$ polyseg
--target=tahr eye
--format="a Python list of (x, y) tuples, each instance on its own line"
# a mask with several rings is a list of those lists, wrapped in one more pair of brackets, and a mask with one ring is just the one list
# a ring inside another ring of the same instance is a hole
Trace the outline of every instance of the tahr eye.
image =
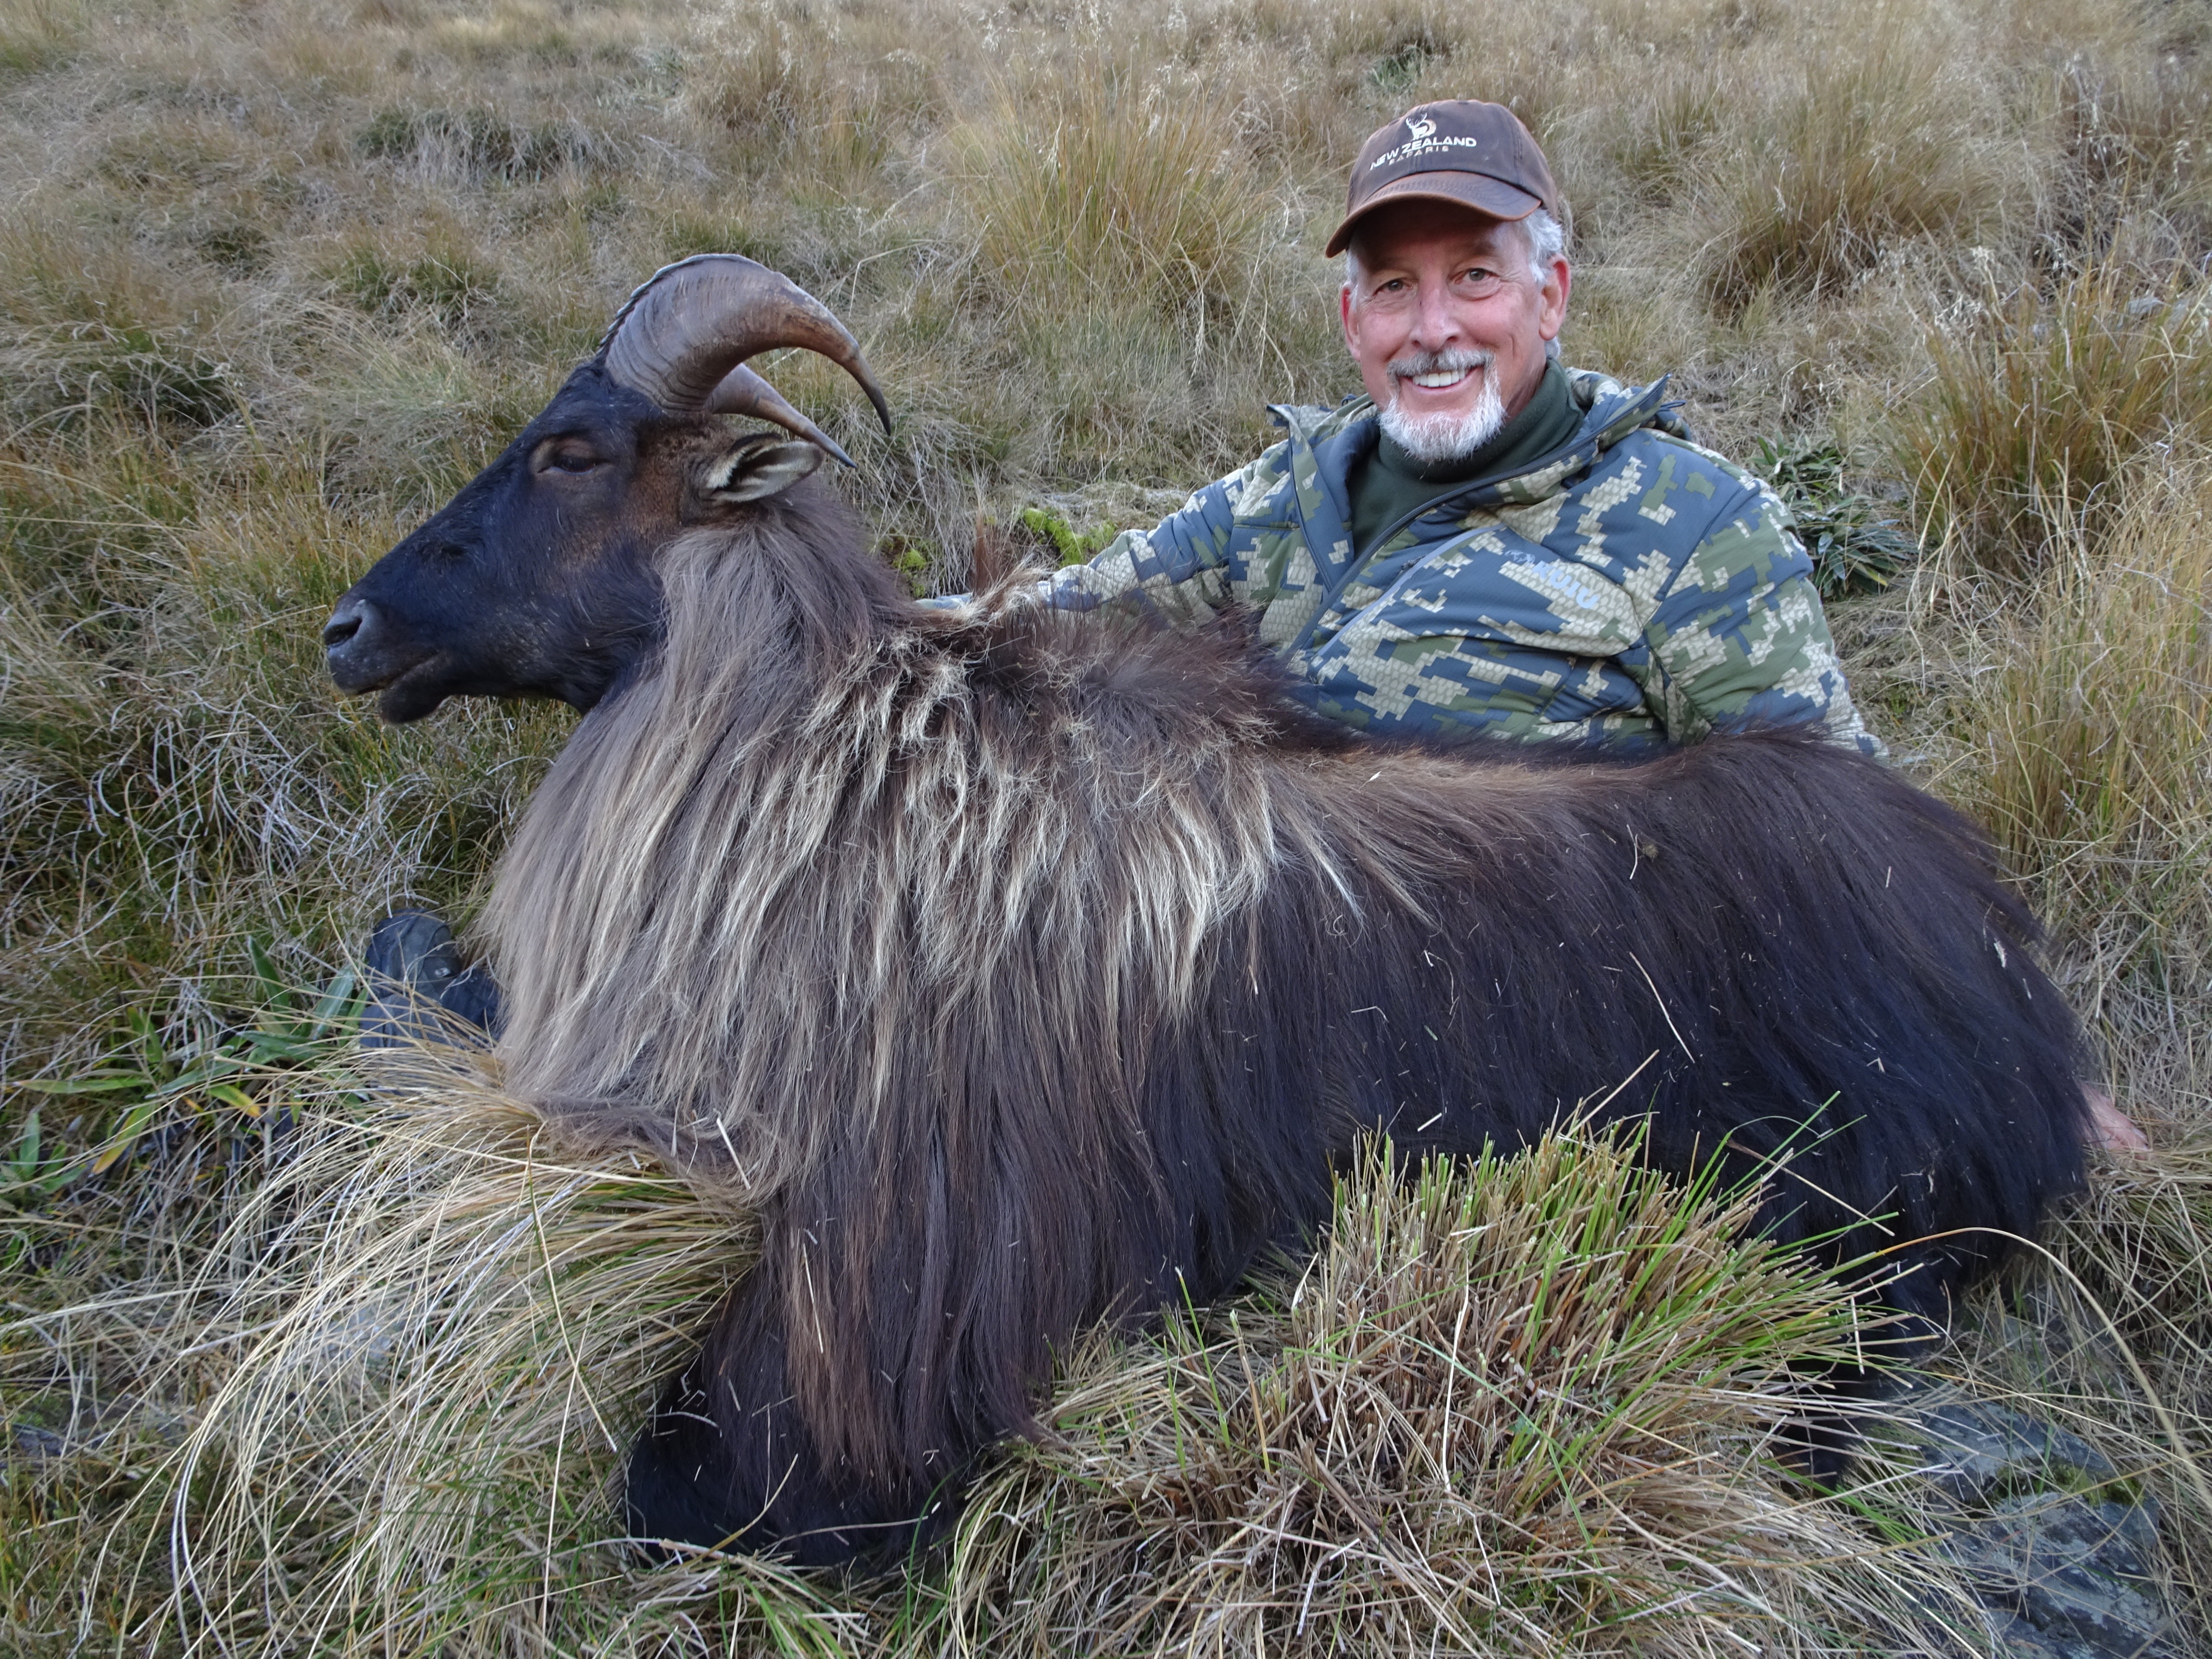
[(605, 465), (603, 459), (590, 448), (573, 440), (548, 440), (539, 447), (533, 459), (534, 470), (539, 472), (558, 472), (573, 476), (587, 473)]

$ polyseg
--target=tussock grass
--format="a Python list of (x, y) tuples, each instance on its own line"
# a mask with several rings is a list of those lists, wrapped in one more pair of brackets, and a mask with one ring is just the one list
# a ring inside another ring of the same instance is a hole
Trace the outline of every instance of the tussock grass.
[(2002, 210), (2004, 177), (1987, 141), (1975, 133), (1956, 72), (1927, 40), (1877, 21), (1872, 39), (1845, 58), (1814, 61), (1796, 78), (1767, 88), (1751, 131), (1725, 129), (1709, 103), (1723, 100), (1692, 81), (1659, 106), (1665, 149), (1630, 155), (1631, 165), (1666, 182), (1665, 157), (1710, 159), (1711, 148), (1693, 148), (1702, 129), (1720, 131), (1742, 151), (1692, 188), (1711, 230), (1697, 259), (1703, 291), (1717, 308), (1738, 313), (1768, 286), (1792, 294), (1822, 294), (1874, 267), (1887, 246), (1902, 240), (1931, 236), (1974, 241)]
[(2020, 867), (2063, 881), (2095, 878), (2089, 866), (2125, 865), (2139, 894), (2160, 907), (2184, 896), (2156, 886), (2158, 872), (2186, 877), (2202, 864), (2212, 824), (2212, 461), (2138, 469), (2093, 510), (2097, 527), (2071, 538), (2046, 565), (2003, 666), (1989, 678), (1984, 707), (1992, 750), (1986, 817)]
[(2012, 575), (2032, 571), (2049, 545), (2063, 550), (2072, 532), (2094, 535), (2116, 516), (2115, 489), (2132, 462), (2156, 445), (2212, 441), (2212, 306), (2203, 285), (2118, 264), (2097, 265), (2061, 283), (2048, 297), (2030, 285), (1982, 302), (1965, 325), (1928, 332), (1929, 384), (1895, 428), (1899, 460), (1929, 516), (1954, 534), (1984, 567)]
[(1771, 1459), (1802, 1405), (1796, 1374), (1857, 1359), (1880, 1345), (1844, 1289), (1740, 1237), (1753, 1206), (1747, 1196), (1681, 1191), (1635, 1164), (1632, 1145), (1568, 1131), (1516, 1158), (1401, 1171), (1383, 1152), (1341, 1187), (1326, 1246), (1309, 1268), (1206, 1325), (1184, 1321), (1134, 1353), (1100, 1348), (1078, 1364), (1057, 1401), (1051, 1431), (978, 1493), (957, 1545), (951, 1603), (961, 1638), (988, 1650), (1557, 1653), (1826, 1650), (1841, 1643), (1887, 1649), (1927, 1637), (1955, 1589), (1932, 1561), (1895, 1552), (1845, 1504), (1793, 1492)]
[(617, 1532), (608, 1486), (653, 1382), (675, 1364), (746, 1258), (743, 1222), (707, 1209), (678, 1182), (649, 1165), (579, 1167), (546, 1143), (540, 1122), (465, 1067), (462, 1052), (381, 1052), (329, 1074), (328, 1087), (374, 1086), (373, 1107), (307, 1097), (301, 1146), (232, 1215), (190, 1293), (207, 1302), (204, 1336), (235, 1355), (175, 1457), (172, 1537), (177, 1619), (191, 1640), (234, 1650), (413, 1653), (496, 1650), (522, 1630), (558, 1621), (551, 1591), (573, 1594), (624, 1576), (622, 1556), (594, 1547)]
[(75, 0), (12, 0), (0, 13), (0, 71), (20, 74), (46, 68), (64, 58), (79, 42), (90, 20), (90, 8)]
[(1287, 228), (1267, 180), (1250, 162), (1223, 112), (1185, 88), (1142, 88), (1130, 69), (1108, 63), (1076, 66), (1066, 80), (1002, 94), (990, 118), (956, 135), (984, 260), (1015, 293), (1048, 297), (1093, 288), (1125, 294), (1133, 289), (1166, 305), (1193, 299), (1234, 301), (1255, 276), (1263, 274), (1265, 249)]
[(1978, 564), (1952, 550), (1923, 583), (1972, 629), (1947, 648), (1961, 653), (1953, 729), (1969, 734), (1970, 752), (1951, 751), (1944, 774), (1951, 788), (1991, 829), (2063, 945), (2076, 995), (2106, 1026), (2123, 1073), (2153, 1051), (2182, 1068), (2138, 1109), (2172, 1115), (2177, 1131), (2195, 1121), (2197, 1108), (2158, 1100), (2172, 1084), (2201, 1090), (2191, 1031), (2212, 993), (2212, 466), (2198, 453), (2138, 462), (2089, 515), (2086, 526), (2052, 543), (2032, 585), (1974, 576)]

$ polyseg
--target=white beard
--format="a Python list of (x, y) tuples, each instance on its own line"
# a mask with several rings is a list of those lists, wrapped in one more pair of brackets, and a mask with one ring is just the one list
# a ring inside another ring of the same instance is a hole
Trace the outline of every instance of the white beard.
[[(1447, 464), (1471, 454), (1493, 439), (1504, 422), (1505, 414), (1492, 372), (1494, 357), (1488, 352), (1429, 353), (1389, 364), (1394, 390), (1390, 403), (1379, 412), (1382, 430), (1415, 459), (1425, 465)], [(1397, 382), (1418, 374), (1479, 368), (1484, 375), (1474, 406), (1461, 413), (1441, 412), (1420, 417), (1407, 415), (1395, 390)]]

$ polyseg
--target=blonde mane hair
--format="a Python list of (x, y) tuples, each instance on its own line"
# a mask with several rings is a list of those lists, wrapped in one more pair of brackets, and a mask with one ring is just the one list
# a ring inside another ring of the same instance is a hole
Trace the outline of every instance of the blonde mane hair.
[[(669, 632), (656, 660), (581, 725), (526, 811), (479, 925), (509, 1011), (501, 1048), (511, 1088), (543, 1104), (574, 1136), (642, 1140), (696, 1178), (759, 1204), (821, 1159), (829, 1138), (875, 1139), (900, 1090), (966, 1067), (959, 1050), (976, 1040), (1107, 1064), (1114, 1075), (1067, 1079), (1032, 1104), (1064, 1121), (1073, 1150), (1108, 1131), (1095, 1108), (1130, 1099), (1141, 1030), (1101, 1044), (1129, 1018), (1181, 1017), (1207, 939), (1263, 891), (1285, 830), (1321, 866), (1334, 863), (1303, 800), (1285, 802), (1262, 762), (1265, 711), (1242, 721), (1206, 710), (1151, 744), (1142, 772), (1116, 764), (1106, 738), (1041, 686), (1036, 720), (1013, 728), (994, 700), (978, 696), (964, 641), (998, 628), (1070, 631), (1033, 605), (1022, 581), (1003, 584), (956, 621), (917, 611), (901, 627), (843, 640), (829, 661), (792, 659), (785, 632), (811, 550), (769, 517), (687, 536), (661, 556)], [(1133, 683), (1145, 666), (1093, 646), (1053, 665), (1066, 678), (1108, 669)]]

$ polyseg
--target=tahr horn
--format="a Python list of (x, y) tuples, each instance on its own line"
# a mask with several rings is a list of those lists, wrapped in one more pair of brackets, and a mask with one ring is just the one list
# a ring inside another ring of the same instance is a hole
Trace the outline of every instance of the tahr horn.
[(598, 353), (612, 380), (643, 394), (668, 413), (717, 412), (751, 414), (778, 423), (850, 466), (845, 452), (750, 368), (744, 360), (768, 350), (793, 346), (811, 349), (841, 365), (866, 392), (888, 432), (891, 422), (886, 402), (851, 334), (826, 307), (783, 276), (738, 254), (702, 254), (664, 267), (634, 291), (606, 331)]

